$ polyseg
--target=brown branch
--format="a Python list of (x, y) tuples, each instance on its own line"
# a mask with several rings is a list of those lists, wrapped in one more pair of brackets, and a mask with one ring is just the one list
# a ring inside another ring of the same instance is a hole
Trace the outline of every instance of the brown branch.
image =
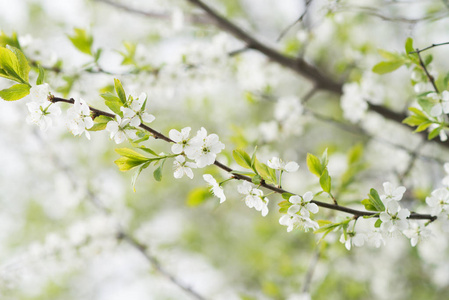
[(265, 45), (225, 18), (200, 0), (186, 0), (194, 5), (199, 7), (205, 11), (215, 23), (217, 26), (231, 34), (235, 37), (246, 43), (249, 48), (259, 51), (271, 60), (276, 62), (287, 68), (291, 69), (306, 78), (312, 81), (318, 89), (326, 90), (335, 93), (342, 94), (342, 84), (341, 84), (326, 76), (313, 66), (309, 64), (301, 58), (288, 57), (277, 51)]
[[(366, 216), (378, 217), (379, 212), (374, 212), (364, 211), (358, 210), (335, 204), (331, 204), (315, 200), (310, 201), (321, 207), (322, 207), (351, 214), (357, 217)], [(252, 183), (252, 178), (241, 174), (236, 174), (234, 170), (216, 160), (214, 163), (216, 166), (229, 173), (232, 174), (233, 178), (239, 180), (244, 180)], [(140, 127), (152, 133), (154, 137), (171, 143), (175, 143), (170, 138), (159, 132), (141, 123)], [(276, 186), (270, 185), (263, 181), (260, 184), (260, 186), (280, 194), (286, 193), (295, 194)], [(437, 217), (426, 214), (411, 213), (409, 219), (423, 219), (433, 221), (437, 219)], [(48, 98), (52, 103), (61, 102), (69, 103), (73, 104), (74, 102), (73, 98), (69, 99), (69, 100), (52, 96)], [(116, 115), (113, 114), (96, 109), (90, 107), (96, 116), (102, 115), (111, 117)]]
[(429, 73), (427, 68), (421, 57), (419, 49), (416, 49), (415, 54), (416, 52), (419, 60), (420, 65), (424, 71), (426, 75), (433, 87), (436, 93), (439, 94), (439, 91), (436, 85), (434, 77)]

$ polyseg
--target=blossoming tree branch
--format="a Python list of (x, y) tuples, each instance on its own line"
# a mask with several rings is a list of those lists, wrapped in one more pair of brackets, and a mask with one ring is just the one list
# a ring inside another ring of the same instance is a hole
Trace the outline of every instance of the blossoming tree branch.
[[(167, 163), (172, 165), (174, 178), (179, 179), (185, 176), (191, 179), (204, 168), (213, 165), (225, 172), (221, 180), (209, 174), (201, 175), (210, 186), (212, 192), (222, 204), (226, 199), (225, 189), (236, 188), (249, 208), (253, 208), (265, 216), (269, 213), (269, 198), (279, 198), (279, 223), (287, 227), (287, 232), (296, 229), (322, 234), (322, 239), (332, 232), (340, 232), (340, 240), (349, 251), (352, 245), (359, 246), (370, 244), (378, 247), (385, 243), (387, 238), (403, 235), (410, 239), (412, 247), (430, 234), (429, 224), (438, 219), (447, 219), (449, 210), (449, 192), (446, 187), (433, 190), (426, 200), (430, 214), (415, 212), (413, 208), (401, 204), (406, 188), (385, 181), (381, 193), (372, 187), (368, 192), (366, 200), (361, 194), (357, 205), (351, 206), (343, 205), (335, 192), (331, 175), (328, 168), (329, 161), (326, 149), (319, 157), (309, 153), (306, 162), (309, 171), (316, 176), (320, 189), (313, 191), (288, 191), (283, 188), (284, 177), (299, 170), (299, 163), (275, 157), (261, 163), (257, 157), (257, 148), (250, 154), (243, 149), (232, 150), (232, 157), (240, 169), (233, 169), (218, 161), (217, 156), (226, 148), (217, 134), (209, 134), (206, 128), (202, 127), (195, 132), (189, 127), (171, 129), (167, 136), (148, 125), (156, 120), (157, 112), (148, 109), (151, 101), (144, 92), (138, 95), (127, 94), (119, 79), (114, 79), (114, 91), (100, 94), (110, 112), (91, 107), (83, 98), (61, 98), (50, 89), (51, 82), (45, 81), (47, 71), (38, 64), (31, 69), (30, 64), (31, 59), (25, 56), (15, 35), (3, 39), (6, 43), (0, 47), (0, 76), (16, 84), (0, 92), (0, 97), (7, 101), (14, 101), (29, 97), (27, 122), (38, 126), (43, 132), (54, 125), (56, 117), (63, 113), (59, 103), (66, 103), (72, 106), (66, 110), (65, 118), (68, 129), (76, 136), (84, 136), (89, 140), (91, 131), (107, 131), (116, 144), (128, 142), (133, 146), (115, 149), (120, 156), (115, 162), (121, 171), (135, 170), (132, 180), (133, 188), (140, 173), (150, 167), (154, 167), (153, 174), (156, 181), (162, 181), (163, 168)], [(402, 122), (417, 127), (417, 133), (429, 129), (428, 139), (438, 137), (443, 141), (447, 138), (444, 130), (448, 128), (447, 118), (449, 98), (446, 88), (449, 81), (447, 77), (437, 82), (427, 70), (432, 58), (421, 59), (420, 51), (413, 48), (412, 39), (406, 41), (406, 53), (400, 54), (382, 51), (382, 56), (387, 60), (375, 66), (373, 71), (379, 74), (391, 72), (403, 65), (413, 69), (412, 83), (430, 82), (434, 90), (424, 92), (418, 96), (419, 107), (409, 107), (412, 114)], [(92, 50), (92, 39), (84, 30), (76, 29), (71, 41), (78, 50), (92, 56), (95, 65), (102, 52)], [(349, 95), (359, 88), (356, 84), (343, 86), (344, 94), (341, 105), (351, 121), (356, 121), (360, 118)], [(171, 143), (170, 152), (156, 153), (151, 147), (150, 137)], [(350, 152), (349, 163), (356, 164), (360, 159), (362, 149), (356, 146)], [(350, 216), (340, 219), (320, 212), (320, 208), (342, 212)], [(242, 38), (246, 35), (215, 16), (220, 24)], [(250, 45), (269, 55), (273, 54), (252, 40), (247, 40)], [(30, 81), (30, 71), (36, 79), (34, 85)], [(361, 109), (366, 109), (367, 104), (363, 101)], [(443, 184), (448, 187), (449, 183), (445, 177)], [(361, 229), (360, 223), (370, 224)], [(235, 188), (232, 181), (240, 181)], [(315, 200), (324, 197), (327, 201)], [(191, 1), (200, 5), (200, 1)]]

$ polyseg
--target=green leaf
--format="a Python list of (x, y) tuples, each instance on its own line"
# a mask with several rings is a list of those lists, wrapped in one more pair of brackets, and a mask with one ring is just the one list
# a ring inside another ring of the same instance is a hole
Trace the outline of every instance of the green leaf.
[(379, 228), (381, 225), (382, 224), (382, 220), (378, 219), (375, 223), (374, 226), (375, 228)]
[(252, 182), (256, 185), (258, 185), (261, 183), (262, 177), (260, 175), (256, 175), (252, 178)]
[(133, 187), (133, 191), (136, 192), (135, 186), (136, 182), (137, 179), (140, 174), (143, 170), (149, 166), (150, 162), (144, 164), (142, 164), (136, 171), (133, 175), (131, 179), (132, 187)]
[(370, 203), (376, 210), (377, 211), (385, 211), (385, 207), (383, 203), (380, 198), (379, 194), (378, 193), (376, 189), (371, 188), (369, 195), (368, 193)]
[(12, 50), (8, 48), (0, 47), (0, 76), (4, 77), (11, 80), (21, 83), (28, 84), (28, 82), (23, 79), (19, 74), (21, 73), (20, 66), (18, 59)]
[(74, 28), (74, 35), (72, 36), (68, 36), (68, 37), (74, 46), (80, 51), (86, 54), (91, 55), (92, 55), (92, 51), (93, 37), (89, 34), (83, 29), (78, 28)]
[(365, 199), (360, 202), (364, 205), (364, 206), (366, 210), (373, 211), (377, 211), (377, 209), (372, 205), (370, 200), (369, 199)]
[(247, 169), (252, 169), (252, 163), (251, 159), (247, 153), (244, 150), (240, 149), (234, 149), (232, 153), (235, 161), (241, 166)]
[(7, 89), (1, 90), (0, 93), (0, 98), (1, 98), (7, 101), (13, 101), (21, 99), (26, 96), (30, 93), (30, 86), (25, 84), (16, 84)]
[(18, 49), (12, 46), (8, 45), (7, 48), (11, 51), (13, 52), (17, 59), (18, 64), (18, 68), (17, 71), (21, 79), (23, 79), (27, 84), (29, 81), (29, 77), (30, 67), (27, 59), (21, 50)]
[(409, 107), (408, 109), (416, 115), (422, 117), (423, 119), (427, 119), (427, 115), (422, 111), (419, 109), (415, 107)]
[(196, 188), (192, 190), (191, 190), (188, 195), (187, 197), (186, 204), (191, 207), (199, 206), (200, 205), (209, 197), (210, 197), (210, 193), (209, 188)]
[(104, 49), (100, 48), (94, 53), (94, 61), (97, 62), (101, 56), (103, 50)]
[(119, 155), (132, 158), (145, 159), (147, 159), (148, 158), (139, 153), (129, 148), (118, 148), (114, 150), (119, 154)]
[(144, 146), (139, 146), (138, 148), (157, 157), (159, 157), (159, 155), (151, 149)]
[(36, 81), (36, 85), (40, 85), (44, 83), (45, 73), (45, 71), (41, 65), (39, 63), (38, 68), (38, 73), (39, 71), (38, 77)]
[(378, 49), (379, 54), (385, 59), (388, 61), (391, 61), (398, 60), (399, 56), (397, 53), (390, 52), (382, 49)]
[(427, 118), (425, 119), (419, 116), (413, 115), (414, 116), (410, 116), (403, 120), (402, 123), (412, 126), (418, 126), (425, 122), (429, 121), (428, 120)]
[(248, 172), (242, 171), (235, 171), (235, 170), (231, 172), (232, 174), (243, 175), (247, 176), (252, 177), (256, 176), (258, 174), (256, 174), (253, 172), (246, 171)]
[(324, 192), (330, 193), (331, 189), (331, 177), (329, 176), (327, 168), (323, 171), (323, 172), (320, 177), (320, 184)]
[(325, 169), (327, 167), (328, 163), (328, 149), (326, 148), (322, 155), (320, 161), (322, 170), (323, 169)]
[(282, 196), (283, 199), (288, 200), (294, 195), (290, 193), (283, 193)]
[(374, 66), (372, 70), (375, 73), (380, 74), (384, 74), (389, 73), (394, 71), (403, 65), (405, 63), (401, 60), (399, 61), (383, 61)]
[(166, 160), (167, 159), (163, 159), (161, 163), (157, 169), (153, 172), (153, 175), (156, 181), (161, 181), (162, 179), (162, 171), (164, 164)]
[(440, 131), (443, 129), (440, 125), (440, 127), (438, 127), (432, 130), (428, 135), (428, 140), (432, 140), (434, 138), (439, 135)]
[(363, 154), (363, 144), (359, 143), (353, 147), (349, 150), (348, 157), (348, 164), (351, 165), (360, 161)]
[(122, 108), (123, 104), (119, 98), (112, 94), (108, 93), (103, 93), (105, 94), (101, 94), (100, 96), (105, 99), (105, 103), (111, 110), (112, 111), (117, 114), (121, 116), (123, 116), (123, 112), (121, 110), (121, 106)]
[(431, 121), (428, 121), (421, 123), (417, 128), (415, 131), (416, 132), (420, 132), (426, 130), (429, 126), (433, 124)]
[(409, 37), (409, 38), (406, 39), (405, 46), (405, 51), (408, 55), (410, 52), (414, 52), (416, 50), (413, 47), (413, 39)]
[[(429, 100), (425, 98), (420, 97), (417, 102), (418, 102), (419, 106), (420, 105), (424, 112), (425, 112), (430, 115), (430, 112), (434, 105), (434, 103)], [(427, 120), (427, 117), (426, 118)]]
[(1, 31), (0, 38), (0, 46), (5, 47), (8, 45), (12, 46), (16, 48), (21, 49), (21, 48), (17, 35), (16, 31), (12, 33), (11, 36), (7, 36), (3, 31)]
[(119, 168), (120, 171), (127, 171), (136, 167), (142, 164), (146, 163), (150, 161), (149, 159), (141, 159), (139, 158), (122, 156), (114, 162)]
[(98, 131), (105, 130), (107, 126), (107, 123), (94, 123), (94, 125), (90, 128), (86, 130), (90, 131)]
[(424, 60), (424, 65), (428, 66), (433, 60), (433, 56), (431, 54), (427, 56), (426, 56)]
[(276, 184), (277, 182), (276, 174), (275, 170), (274, 170), (270, 168), (265, 164), (258, 161), (258, 159), (256, 159), (255, 162), (255, 167), (257, 171), (257, 172), (265, 181), (270, 182)]
[(121, 83), (120, 80), (116, 79), (114, 79), (114, 86), (117, 94), (119, 98), (123, 105), (124, 104), (126, 103), (126, 95)]
[(315, 156), (309, 153), (307, 155), (307, 164), (309, 171), (319, 177), (320, 177), (323, 171), (320, 160)]
[(278, 206), (282, 208), (283, 207), (287, 207), (287, 208), (291, 206), (292, 205), (289, 201), (285, 200), (280, 202), (279, 201)]
[(257, 150), (257, 146), (256, 146), (253, 153), (251, 157), (251, 167), (254, 171), (258, 172), (257, 171), (255, 167), (256, 154)]

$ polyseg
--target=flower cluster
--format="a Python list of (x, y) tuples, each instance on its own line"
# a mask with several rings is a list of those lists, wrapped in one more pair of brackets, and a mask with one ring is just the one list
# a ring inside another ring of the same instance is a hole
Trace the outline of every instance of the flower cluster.
[(34, 124), (38, 125), (41, 131), (46, 131), (53, 124), (56, 117), (62, 113), (59, 107), (54, 105), (48, 100), (49, 92), (49, 84), (43, 84), (41, 85), (35, 86), (30, 89), (30, 97), (32, 102), (27, 103), (29, 114), (26, 119), (27, 123)]
[[(194, 137), (190, 138), (191, 127), (185, 127), (180, 132), (174, 129), (170, 130), (169, 136), (175, 143), (170, 150), (175, 154), (179, 154), (182, 158), (176, 159), (174, 163), (175, 173), (175, 178), (181, 178), (182, 174), (186, 174), (189, 178), (193, 178), (193, 174), (191, 168), (202, 168), (214, 163), (217, 155), (219, 153), (225, 148), (224, 144), (219, 141), (218, 135), (214, 134), (208, 135), (206, 129), (202, 127)], [(195, 162), (186, 162), (185, 157), (194, 161)]]
[(380, 196), (381, 199), (385, 207), (385, 211), (380, 213), (379, 217), (382, 222), (381, 226), (381, 230), (386, 233), (393, 234), (408, 229), (409, 225), (407, 218), (410, 216), (410, 211), (407, 209), (402, 209), (398, 202), (402, 199), (403, 195), (406, 190), (405, 187), (401, 186), (397, 188), (393, 188), (393, 185), (389, 182), (385, 182), (383, 185), (385, 194)]
[(293, 230), (293, 228), (299, 227), (303, 227), (306, 232), (310, 229), (314, 230), (318, 229), (319, 225), (314, 221), (310, 217), (310, 213), (314, 214), (318, 212), (318, 206), (314, 203), (310, 203), (313, 199), (313, 192), (307, 192), (302, 196), (294, 195), (290, 197), (288, 201), (292, 205), (287, 209), (287, 214), (281, 217), (279, 221), (281, 225), (287, 226), (287, 231), (289, 232)]
[(255, 188), (256, 187), (252, 184), (248, 182), (244, 181), (243, 183), (238, 186), (238, 192), (242, 194), (246, 195), (245, 200), (246, 205), (250, 208), (254, 207), (257, 211), (261, 211), (262, 215), (262, 216), (266, 216), (268, 213), (268, 206), (269, 200), (265, 197), (263, 195), (263, 191), (259, 189)]

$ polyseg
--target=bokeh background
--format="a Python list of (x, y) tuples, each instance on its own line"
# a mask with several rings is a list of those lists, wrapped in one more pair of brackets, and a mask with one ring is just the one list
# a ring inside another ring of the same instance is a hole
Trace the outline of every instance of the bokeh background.
[[(318, 244), (320, 236), (298, 230), (289, 233), (278, 223), (280, 196), (271, 194), (268, 217), (247, 208), (233, 181), (225, 186), (227, 201), (222, 204), (209, 193), (201, 174), (209, 173), (222, 180), (228, 176), (212, 166), (204, 170), (195, 170), (195, 179), (174, 180), (171, 163), (167, 161), (162, 182), (155, 181), (150, 167), (139, 176), (135, 193), (131, 185), (132, 172), (121, 173), (113, 162), (119, 157), (113, 150), (117, 147), (105, 131), (93, 132), (91, 140), (70, 134), (62, 116), (57, 124), (44, 132), (26, 122), (28, 98), (15, 102), (0, 101), (0, 294), (2, 299), (87, 299), (98, 300), (195, 299), (190, 293), (183, 290), (167, 274), (209, 299), (446, 299), (449, 295), (449, 239), (446, 222), (431, 224), (433, 236), (413, 248), (405, 237), (388, 239), (386, 245), (378, 248), (367, 246), (347, 250), (339, 241), (340, 233), (331, 234)], [(55, 95), (84, 99), (94, 107), (106, 109), (99, 94), (112, 88), (114, 78), (120, 78), (127, 93), (148, 93), (148, 111), (157, 117), (151, 126), (164, 133), (190, 126), (194, 132), (204, 126), (211, 133), (217, 133), (227, 147), (218, 159), (228, 165), (238, 168), (232, 161), (232, 149), (243, 148), (251, 153), (257, 144), (260, 162), (277, 156), (300, 163), (300, 170), (283, 178), (284, 187), (296, 193), (319, 190), (319, 182), (307, 170), (305, 159), (308, 152), (319, 155), (327, 147), (329, 151), (329, 169), (335, 185), (340, 187), (341, 204), (357, 206), (372, 187), (381, 190), (383, 182), (389, 181), (407, 186), (406, 204), (426, 214), (425, 198), (441, 181), (445, 175), (442, 165), (449, 157), (444, 147), (425, 141), (400, 124), (386, 120), (376, 113), (361, 111), (362, 117), (354, 122), (341, 108), (340, 95), (322, 90), (302, 102), (314, 87), (309, 80), (277, 64), (217, 27), (203, 11), (182, 0), (118, 1), (0, 0), (0, 29), (8, 36), (16, 32), (27, 58), (47, 68), (47, 81)], [(417, 48), (448, 41), (449, 9), (446, 1), (309, 1), (212, 0), (205, 2), (268, 45), (287, 55), (301, 57), (338, 82), (360, 84), (363, 93), (351, 97), (369, 97), (372, 102), (403, 113), (420, 90), (410, 84), (411, 71), (404, 68), (382, 77), (370, 71), (382, 59), (377, 49), (402, 52), (407, 37), (412, 37)], [(93, 35), (95, 49), (104, 49), (97, 66), (90, 57), (78, 51), (69, 40), (75, 28), (82, 28)], [(363, 155), (349, 184), (343, 188), (344, 175), (349, 168), (347, 154), (355, 145), (363, 148)], [(433, 49), (432, 73), (445, 75), (448, 69), (447, 46)], [(169, 152), (171, 146), (161, 141), (150, 140), (144, 144), (158, 152)], [(322, 210), (321, 218), (338, 220), (348, 216)], [(359, 114), (356, 100), (348, 111)], [(135, 243), (124, 240), (121, 231), (134, 239)], [(11, 84), (1, 78), (0, 89)], [(144, 256), (136, 243), (146, 247)], [(306, 11), (301, 21), (295, 21)]]

